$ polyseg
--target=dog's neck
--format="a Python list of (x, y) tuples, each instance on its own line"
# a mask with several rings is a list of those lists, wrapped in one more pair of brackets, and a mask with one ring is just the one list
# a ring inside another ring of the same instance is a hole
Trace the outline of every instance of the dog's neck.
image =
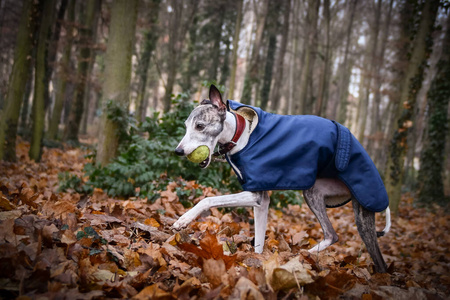
[[(226, 118), (224, 122), (224, 127), (221, 133), (220, 133), (218, 142), (222, 144), (226, 144), (232, 140), (236, 130), (237, 124), (236, 118), (233, 113), (226, 111)], [(247, 144), (250, 136), (249, 123), (246, 119), (245, 122), (245, 128), (242, 133), (241, 136), (237, 142), (235, 147), (228, 153), (232, 155), (243, 149)]]

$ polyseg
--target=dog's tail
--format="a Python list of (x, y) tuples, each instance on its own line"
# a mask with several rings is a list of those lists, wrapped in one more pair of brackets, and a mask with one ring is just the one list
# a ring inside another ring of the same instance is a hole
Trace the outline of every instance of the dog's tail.
[(390, 210), (388, 206), (386, 210), (385, 209), (386, 217), (386, 225), (382, 232), (377, 232), (377, 237), (379, 237), (383, 236), (387, 233), (389, 232), (391, 225), (391, 219)]

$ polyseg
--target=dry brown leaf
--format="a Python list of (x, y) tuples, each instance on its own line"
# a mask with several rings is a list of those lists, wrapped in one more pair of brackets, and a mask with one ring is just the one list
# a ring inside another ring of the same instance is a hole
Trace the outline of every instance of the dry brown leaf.
[(144, 289), (132, 298), (133, 299), (137, 300), (158, 299), (175, 299), (171, 294), (159, 288), (157, 284), (153, 284), (144, 288)]
[(23, 213), (21, 210), (13, 210), (9, 211), (4, 211), (0, 212), (0, 221), (6, 220), (9, 219), (15, 219), (20, 217)]
[(208, 259), (204, 260), (203, 267), (203, 272), (208, 280), (209, 284), (210, 282), (212, 286), (214, 288), (222, 284), (227, 285), (229, 284), (228, 279), (228, 275), (226, 272), (225, 264), (223, 260), (222, 259), (218, 259), (218, 260), (210, 258), (211, 259)]
[(263, 300), (264, 298), (263, 294), (261, 293), (256, 285), (246, 277), (240, 277), (233, 290), (232, 295), (231, 294), (232, 299), (246, 299)]
[(306, 231), (302, 231), (297, 233), (292, 237), (292, 244), (295, 245), (300, 244), (300, 242), (304, 240), (304, 239), (308, 237), (308, 233), (307, 235)]
[(14, 233), (14, 223), (15, 225), (14, 219), (4, 219), (0, 224), (0, 243), (5, 243), (5, 242), (16, 245), (16, 233)]
[(300, 262), (299, 257), (293, 257), (290, 261), (283, 265), (274, 269), (271, 278), (270, 284), (275, 291), (280, 290), (285, 290), (293, 288), (302, 286), (306, 284), (314, 282), (312, 275), (312, 268), (310, 264)]
[(11, 211), (11, 210), (15, 209), (15, 205), (12, 203), (5, 197), (1, 191), (0, 192), (0, 209), (4, 211)]
[(164, 242), (170, 238), (171, 236), (168, 234), (155, 228), (155, 227), (143, 224), (139, 222), (134, 222), (131, 226), (132, 228), (136, 228), (144, 231), (149, 233), (150, 235), (151, 240), (155, 242)]

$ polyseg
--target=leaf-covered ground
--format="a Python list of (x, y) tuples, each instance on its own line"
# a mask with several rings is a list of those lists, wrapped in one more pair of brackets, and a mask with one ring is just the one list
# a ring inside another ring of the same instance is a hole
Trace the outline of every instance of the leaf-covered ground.
[[(177, 199), (176, 188), (190, 189), (199, 187), (192, 182), (179, 181), (171, 183), (155, 203), (149, 203), (144, 199), (111, 199), (101, 190), (96, 190), (90, 197), (72, 193), (58, 193), (58, 172), (68, 171), (81, 174), (84, 163), (83, 152), (78, 149), (46, 150), (41, 163), (37, 164), (27, 158), (28, 145), (21, 142), (18, 146), (18, 163), (0, 163), (0, 297), (6, 299), (94, 299), (117, 298), (152, 299), (319, 299), (345, 298), (364, 299), (444, 299), (450, 294), (450, 216), (436, 206), (431, 210), (413, 208), (411, 197), (404, 196), (399, 217), (394, 219), (391, 232), (378, 240), (389, 267), (389, 274), (374, 274), (371, 260), (357, 233), (351, 205), (328, 210), (340, 238), (339, 242), (318, 255), (311, 255), (305, 251), (322, 238), (320, 226), (307, 206), (292, 206), (282, 211), (270, 210), (264, 254), (254, 254), (252, 244), (252, 213), (225, 212), (214, 209), (198, 218), (186, 231), (173, 232), (170, 227), (186, 210)], [(195, 203), (205, 197), (219, 194), (210, 187), (203, 187), (203, 196), (191, 200)], [(377, 226), (384, 228), (384, 216), (377, 214)]]

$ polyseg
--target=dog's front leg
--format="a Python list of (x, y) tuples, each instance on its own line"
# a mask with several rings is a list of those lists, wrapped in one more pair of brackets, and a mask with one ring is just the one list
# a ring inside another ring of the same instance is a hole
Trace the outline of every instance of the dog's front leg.
[(240, 192), (242, 193), (221, 196), (209, 197), (202, 200), (196, 205), (186, 213), (182, 216), (174, 223), (173, 228), (179, 230), (187, 226), (191, 222), (199, 215), (203, 212), (213, 207), (252, 207), (259, 206), (261, 202), (263, 192)]
[(265, 236), (267, 225), (268, 211), (270, 200), (269, 196), (268, 196), (267, 192), (260, 192), (260, 198), (259, 205), (254, 206), (254, 211), (255, 241), (254, 239), (255, 251), (257, 253), (262, 253), (264, 248)]

